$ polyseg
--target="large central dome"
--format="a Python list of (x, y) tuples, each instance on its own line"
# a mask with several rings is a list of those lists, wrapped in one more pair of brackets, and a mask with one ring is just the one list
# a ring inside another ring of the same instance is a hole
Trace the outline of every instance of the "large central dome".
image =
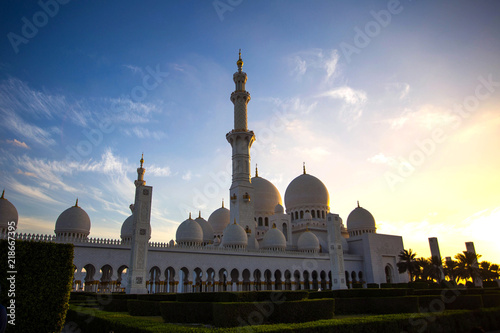
[(264, 178), (256, 176), (251, 179), (251, 182), (254, 189), (254, 206), (255, 214), (258, 215), (265, 214), (272, 215), (277, 204), (282, 204), (282, 199), (280, 194), (276, 187), (270, 182)]
[(285, 193), (285, 204), (287, 211), (289, 211), (299, 207), (320, 205), (329, 207), (329, 194), (325, 185), (317, 178), (311, 175), (304, 173), (293, 180), (288, 186)]

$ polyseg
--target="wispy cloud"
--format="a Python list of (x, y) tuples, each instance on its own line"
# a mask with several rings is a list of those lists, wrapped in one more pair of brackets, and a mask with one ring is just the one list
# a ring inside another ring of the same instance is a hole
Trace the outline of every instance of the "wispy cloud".
[(131, 65), (130, 65), (126, 64), (128, 65), (124, 65), (122, 66), (130, 70), (135, 74), (139, 73), (139, 74), (143, 75), (144, 74), (143, 69), (137, 66)]
[(330, 97), (330, 98), (343, 100), (346, 104), (353, 105), (365, 104), (367, 100), (367, 96), (365, 92), (361, 90), (356, 90), (348, 86), (343, 86), (325, 92), (319, 95), (321, 97)]
[(0, 125), (4, 127), (4, 129), (14, 133), (18, 136), (31, 140), (35, 142), (44, 146), (51, 146), (56, 144), (56, 141), (52, 138), (52, 134), (47, 130), (42, 128), (35, 125), (30, 124), (25, 121), (14, 112), (10, 110), (0, 108), (0, 113), (3, 119)]
[(161, 131), (150, 131), (149, 129), (142, 127), (137, 127), (137, 126), (131, 129), (123, 129), (123, 133), (124, 133), (128, 136), (132, 136), (136, 137), (140, 139), (153, 139), (158, 141), (165, 138), (167, 136), (165, 132)]
[(317, 71), (322, 76), (324, 76), (324, 80), (327, 81), (336, 76), (338, 68), (339, 55), (337, 50), (310, 49), (308, 50), (300, 51), (290, 55), (288, 59), (291, 68), (290, 75), (300, 80), (307, 72)]
[(22, 142), (16, 139), (12, 140), (6, 140), (6, 142), (14, 146), (26, 149), (30, 149), (30, 147), (24, 142)]
[(453, 114), (451, 110), (442, 108), (431, 104), (426, 104), (419, 107), (416, 111), (405, 107), (404, 111), (399, 116), (385, 120), (387, 121), (392, 129), (400, 129), (406, 126), (415, 126), (429, 130), (439, 126), (447, 126), (455, 121), (459, 115)]

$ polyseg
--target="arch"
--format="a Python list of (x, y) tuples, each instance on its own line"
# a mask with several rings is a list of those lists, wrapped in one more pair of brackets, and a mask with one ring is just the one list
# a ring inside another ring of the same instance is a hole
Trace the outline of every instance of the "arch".
[(206, 272), (206, 288), (205, 288), (207, 292), (214, 292), (215, 290), (215, 271), (213, 268), (209, 268)]
[(284, 273), (284, 289), (287, 290), (292, 290), (292, 279), (291, 272), (288, 270), (287, 269)]
[(264, 222), (265, 220), (265, 226), (268, 227), (269, 225), (269, 221), (268, 217), (265, 217)]
[(288, 227), (286, 223), (283, 223), (282, 226), (282, 231), (285, 237), (286, 241), (288, 241)]
[(242, 273), (242, 291), (250, 291), (250, 272), (248, 269), (244, 269)]
[(385, 267), (385, 273), (386, 283), (393, 283), (394, 280), (393, 275), (393, 269), (391, 265), (389, 264), (388, 263)]
[(258, 226), (263, 226), (263, 221), (262, 217), (259, 217), (258, 220)]
[(186, 293), (184, 292), (189, 292), (189, 271), (186, 267), (182, 267), (179, 272), (179, 278), (182, 283), (180, 283), (180, 292)]
[(325, 219), (325, 211), (322, 211), (322, 218)]
[(300, 280), (301, 276), (300, 272), (297, 270), (295, 270), (293, 274), (293, 278), (294, 280), (293, 282), (296, 286), (296, 290), (300, 290), (302, 289)]
[(282, 290), (282, 275), (280, 270), (276, 270), (274, 274), (275, 282), (275, 290)]
[(312, 271), (311, 275), (312, 279), (312, 284), (311, 289), (316, 290), (318, 290), (320, 287), (318, 281), (318, 275), (317, 271)]
[(318, 219), (321, 218), (320, 212), (319, 208), (317, 211), (317, 215)]
[(105, 265), (100, 268), (101, 277), (98, 292), (104, 292), (109, 293), (107, 292), (112, 292), (112, 279), (113, 271), (112, 267), (108, 264)]
[(167, 267), (164, 274), (165, 276), (165, 288), (164, 292), (176, 292), (175, 270), (173, 267), (169, 266), (170, 267)]
[(225, 291), (227, 290), (228, 274), (227, 270), (223, 268), (221, 269), (220, 269), (218, 274), (219, 276), (219, 290), (217, 291)]
[(345, 274), (346, 284), (349, 289), (351, 288), (351, 282), (350, 280), (348, 271), (345, 271)]
[(239, 276), (239, 272), (236, 268), (232, 270), (230, 275), (231, 279), (232, 291), (237, 291), (238, 282)]
[(311, 286), (309, 282), (310, 275), (308, 271), (307, 270), (303, 272), (304, 284), (304, 289), (307, 290), (311, 289)]
[(363, 273), (364, 272), (360, 271), (358, 273), (358, 278), (359, 282), (363, 283), (364, 279), (363, 281)]
[(311, 210), (311, 214), (312, 218), (315, 218), (316, 216), (316, 211), (315, 210)]
[(264, 276), (265, 290), (272, 290), (272, 275), (271, 271), (267, 269), (266, 271), (265, 269)]
[(253, 274), (254, 280), (255, 290), (257, 290), (257, 291), (262, 289), (261, 286), (261, 281), (262, 275), (259, 269), (256, 269)]
[(303, 219), (304, 215), (304, 213), (301, 209), (300, 214), (300, 219)]
[(202, 290), (202, 282), (203, 274), (202, 270), (198, 267), (193, 270), (193, 292), (201, 292)]
[(295, 218), (296, 220), (299, 219), (298, 211), (295, 211)]
[(326, 290), (327, 288), (327, 276), (325, 272), (326, 271), (321, 271), (320, 274), (320, 286), (321, 290)]
[(351, 272), (351, 277), (352, 283), (357, 283), (356, 274), (356, 272), (354, 271)]
[(149, 274), (149, 281), (148, 289), (149, 293), (155, 293), (160, 292), (160, 286), (159, 286), (161, 271), (159, 267), (155, 266), (150, 269)]

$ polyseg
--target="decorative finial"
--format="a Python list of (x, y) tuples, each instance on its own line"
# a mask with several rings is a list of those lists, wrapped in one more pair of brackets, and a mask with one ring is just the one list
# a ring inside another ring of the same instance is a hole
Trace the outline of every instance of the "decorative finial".
[(199, 217), (197, 218), (201, 218), (201, 211), (199, 211)]
[(222, 197), (222, 208), (224, 208), (224, 199)]
[(306, 174), (306, 171), (305, 162), (303, 162), (303, 174)]
[(272, 228), (275, 229), (276, 229), (276, 225), (277, 224), (273, 223)]
[(4, 196), (5, 190), (4, 188), (0, 199), (4, 199)]
[(192, 219), (191, 214), (191, 212), (189, 212), (189, 220), (191, 220)]
[(78, 197), (76, 200), (75, 207), (78, 207)]
[(141, 169), (142, 168), (144, 163), (143, 154), (143, 152), (141, 157), (140, 164)]
[(234, 224), (238, 224), (236, 222), (236, 218), (234, 218)]
[(259, 177), (258, 174), (258, 166), (256, 163), (255, 177)]
[(357, 202), (357, 207), (359, 208), (360, 207), (359, 203), (359, 199)]
[(243, 64), (243, 62), (241, 58), (241, 48), (239, 51), (239, 58), (237, 62), (237, 64), (239, 72), (241, 72)]

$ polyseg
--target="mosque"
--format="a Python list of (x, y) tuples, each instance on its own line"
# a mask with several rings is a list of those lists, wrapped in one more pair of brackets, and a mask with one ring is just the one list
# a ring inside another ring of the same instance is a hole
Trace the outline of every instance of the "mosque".
[[(150, 242), (151, 230), (150, 226), (152, 187), (146, 186), (144, 162), (142, 157), (137, 172), (135, 203), (130, 206), (132, 213), (122, 224), (120, 239), (89, 238), (91, 223), (89, 216), (78, 203), (61, 213), (55, 223), (55, 235), (31, 235), (15, 233), (15, 237), (21, 240), (74, 243), (74, 291), (112, 292), (124, 290), (137, 293), (274, 290), (327, 289), (343, 289), (358, 286), (366, 287), (368, 283), (391, 283), (408, 282), (408, 274), (399, 274), (397, 269), (398, 255), (403, 249), (402, 236), (377, 234), (375, 220), (370, 212), (358, 204), (349, 215), (345, 225), (340, 215), (330, 212), (330, 199), (328, 190), (321, 180), (303, 170), (287, 187), (283, 201), (280, 193), (271, 182), (259, 176), (257, 169), (253, 178), (250, 173), (250, 149), (256, 135), (247, 128), (247, 106), (251, 96), (245, 89), (247, 74), (242, 71), (243, 63), (241, 53), (237, 62), (238, 71), (233, 75), (235, 89), (230, 98), (234, 105), (234, 129), (225, 135), (232, 148), (232, 183), (229, 190), (229, 210), (223, 200), (221, 207), (213, 212), (206, 221), (202, 216), (188, 218), (179, 225), (175, 239), (164, 243)], [(6, 238), (9, 221), (18, 222), (18, 211), (2, 194), (0, 201), (0, 238)]]

